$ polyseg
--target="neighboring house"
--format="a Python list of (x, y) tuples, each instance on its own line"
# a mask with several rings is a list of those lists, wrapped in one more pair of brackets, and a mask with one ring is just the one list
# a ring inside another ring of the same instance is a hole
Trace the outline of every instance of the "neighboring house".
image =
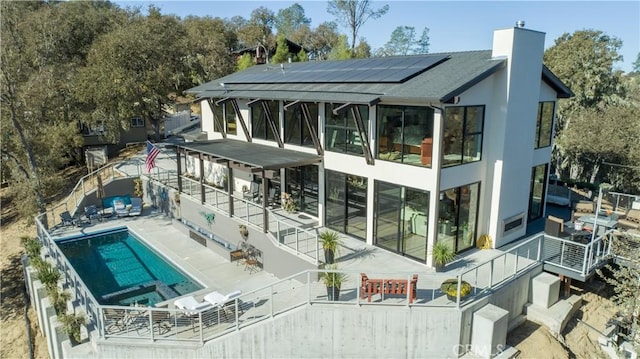
[[(190, 89), (200, 100), (202, 111), (202, 129), (213, 142), (195, 143), (185, 147), (187, 171), (199, 172), (196, 158), (205, 158), (206, 168), (225, 173), (236, 192), (254, 182), (292, 194), (301, 213), (318, 219), (319, 224), (431, 266), (431, 249), (436, 241), (445, 241), (458, 253), (474, 248), (481, 233), (490, 235), (496, 248), (524, 236), (529, 222), (543, 216), (557, 99), (572, 97), (572, 92), (542, 64), (545, 33), (516, 27), (495, 31), (492, 50), (333, 61), (323, 61), (285, 64), (277, 70), (267, 66), (256, 66)], [(263, 151), (264, 144), (275, 151)]]
[(83, 148), (101, 146), (107, 146), (109, 155), (111, 156), (117, 154), (119, 150), (125, 147), (130, 143), (138, 143), (146, 141), (149, 131), (153, 132), (153, 128), (148, 128), (145, 124), (146, 121), (143, 118), (138, 117), (130, 119), (130, 128), (126, 131), (121, 129), (119, 141), (116, 143), (109, 141), (104, 137), (104, 126), (102, 125), (90, 127), (80, 123), (80, 133), (82, 134), (84, 142)]
[[(254, 64), (265, 64), (269, 62), (268, 60), (275, 54), (277, 48), (277, 44), (272, 48), (266, 49), (266, 47), (262, 45), (258, 45), (254, 47), (248, 47), (237, 50), (232, 53), (238, 59), (245, 54), (250, 54), (253, 60)], [(303, 48), (303, 47), (287, 39), (286, 40), (287, 46), (290, 53), (292, 57), (300, 52)]]

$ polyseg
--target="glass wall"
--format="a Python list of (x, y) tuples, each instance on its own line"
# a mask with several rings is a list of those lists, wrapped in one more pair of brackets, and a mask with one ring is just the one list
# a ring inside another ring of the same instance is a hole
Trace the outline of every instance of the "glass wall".
[[(290, 144), (309, 147), (314, 147), (313, 139), (304, 119), (301, 106), (295, 108), (284, 112), (285, 117), (284, 128), (284, 142)], [(314, 103), (307, 103), (311, 118), (310, 122), (317, 135), (318, 133), (318, 105)]]
[[(364, 156), (362, 146), (356, 125), (350, 110), (345, 111), (338, 115), (334, 115), (332, 110), (343, 104), (326, 104), (325, 111), (326, 122), (325, 127), (325, 149), (329, 151), (352, 154), (362, 156)], [(368, 136), (367, 132), (369, 119), (369, 111), (368, 106), (362, 105), (358, 105), (364, 126), (363, 132), (363, 136)]]
[(366, 238), (366, 223), (367, 215), (366, 211), (367, 201), (367, 178), (354, 175), (349, 175), (334, 171), (326, 170), (325, 173), (326, 192), (325, 209), (326, 226), (337, 231), (365, 240)]
[(542, 217), (543, 215), (546, 186), (547, 182), (547, 164), (537, 166), (533, 167), (532, 171), (530, 187), (529, 211), (528, 220), (530, 221)]
[(539, 104), (537, 117), (536, 128), (536, 135), (535, 148), (547, 147), (551, 145), (551, 139), (553, 122), (554, 112), (554, 102), (540, 102)]
[(315, 216), (318, 216), (318, 177), (319, 173), (318, 166), (314, 165), (308, 165), (299, 167), (291, 168), (286, 168), (286, 192), (289, 193), (297, 204), (299, 211)]
[(437, 241), (443, 241), (451, 246), (457, 253), (475, 246), (476, 237), (479, 193), (480, 187), (479, 183), (474, 183), (440, 192)]
[(379, 181), (375, 181), (374, 238), (374, 243), (381, 248), (413, 258), (422, 262), (426, 262), (426, 254), (428, 226), (429, 192)]
[[(274, 141), (275, 137), (268, 122), (262, 103), (256, 103), (251, 108), (251, 120), (252, 138), (270, 140)], [(271, 114), (271, 116), (275, 123), (278, 131), (280, 127), (279, 120), (279, 101), (265, 101), (267, 104)]]
[(224, 109), (226, 126), (226, 130), (227, 134), (236, 135), (237, 135), (237, 131), (236, 114), (231, 102), (232, 101), (228, 101), (224, 103)]
[(224, 106), (222, 105), (215, 105), (215, 101), (219, 99), (212, 99), (211, 103), (212, 103), (211, 109), (212, 109), (213, 114), (214, 118), (213, 125), (213, 131), (216, 132), (221, 133), (223, 129), (219, 124), (223, 125), (224, 126), (225, 117), (224, 116)]
[(378, 154), (377, 158), (403, 163), (430, 167), (432, 161), (433, 127), (433, 120), (434, 110), (428, 107), (416, 107), (379, 105), (378, 110), (378, 121), (377, 132)]
[(446, 107), (445, 112), (443, 138), (443, 167), (452, 166), (471, 162), (480, 161), (481, 157), (484, 115), (484, 106), (469, 106), (467, 107)]

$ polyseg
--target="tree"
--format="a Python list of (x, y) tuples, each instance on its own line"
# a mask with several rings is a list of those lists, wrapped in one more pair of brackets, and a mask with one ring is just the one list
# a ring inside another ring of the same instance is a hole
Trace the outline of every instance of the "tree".
[(371, 48), (364, 38), (361, 38), (360, 41), (355, 49), (355, 53), (351, 56), (354, 58), (370, 58), (371, 56)]
[(429, 43), (428, 28), (424, 29), (420, 38), (421, 39), (416, 39), (415, 27), (403, 26), (398, 26), (392, 33), (389, 41), (383, 45), (384, 46), (376, 51), (376, 56), (402, 56), (412, 54), (424, 54), (428, 52)]
[(75, 159), (77, 147), (81, 146), (82, 140), (78, 133), (77, 122), (84, 109), (73, 95), (79, 70), (85, 64), (88, 51), (94, 41), (124, 19), (123, 14), (107, 2), (1, 2), (2, 19), (0, 23), (2, 43), (0, 53), (2, 65), (0, 71), (1, 94), (0, 99), (0, 147), (3, 163), (3, 171), (8, 170), (12, 190), (17, 193), (21, 213), (28, 218), (45, 211), (46, 202), (63, 184), (62, 179), (56, 175), (57, 170)]
[(238, 61), (236, 69), (238, 71), (240, 71), (250, 67), (254, 65), (254, 63), (252, 57), (249, 53), (246, 53), (242, 55)]
[(352, 53), (348, 46), (347, 39), (346, 35), (340, 35), (337, 43), (331, 50), (327, 55), (327, 59), (331, 60), (335, 60), (350, 59)]
[(157, 8), (150, 7), (148, 17), (134, 16), (129, 23), (96, 41), (90, 52), (87, 67), (82, 70), (82, 84), (77, 91), (78, 97), (95, 108), (92, 114), (93, 121), (102, 121), (111, 138), (118, 138), (121, 129), (127, 129), (132, 117), (140, 116), (154, 126), (156, 137), (159, 137), (159, 128), (163, 107), (171, 102), (170, 96), (187, 88), (191, 84), (184, 75), (188, 73), (186, 44), (187, 34), (183, 24), (174, 16), (162, 16)]
[(276, 51), (272, 58), (272, 62), (277, 64), (278, 63), (286, 63), (290, 56), (289, 47), (288, 49), (287, 41), (284, 35), (278, 35)]
[(429, 52), (430, 41), (429, 34), (429, 28), (425, 27), (420, 37), (416, 42), (414, 49), (414, 53), (417, 54), (425, 54)]
[(640, 53), (638, 53), (637, 57), (634, 63), (633, 64), (633, 71), (636, 72), (640, 72)]
[(275, 19), (274, 13), (270, 10), (264, 7), (260, 7), (252, 11), (251, 17), (247, 23), (238, 29), (237, 33), (239, 41), (246, 47), (262, 47), (267, 53), (267, 59), (270, 57), (269, 50), (275, 46), (275, 40), (272, 31)]
[(369, 0), (329, 0), (327, 11), (332, 15), (335, 16), (337, 21), (350, 29), (351, 33), (351, 50), (352, 54), (355, 53), (356, 39), (360, 28), (370, 19), (377, 19), (386, 14), (389, 9), (389, 5), (384, 5), (382, 8), (375, 10), (371, 8), (371, 4)]
[(274, 24), (278, 35), (282, 35), (288, 38), (302, 26), (309, 26), (311, 23), (311, 19), (305, 16), (305, 12), (303, 7), (297, 3), (295, 3), (287, 8), (279, 10), (274, 20)]
[(612, 251), (617, 256), (616, 265), (606, 264), (607, 271), (598, 270), (598, 274), (612, 287), (613, 291), (612, 300), (616, 305), (618, 309), (622, 325), (627, 329), (629, 334), (622, 334), (625, 340), (632, 344), (638, 350), (640, 350), (640, 298), (638, 294), (640, 291), (640, 260), (632, 253), (637, 253), (640, 243), (638, 239), (630, 235), (622, 234), (612, 238)]
[(337, 24), (334, 22), (324, 22), (316, 28), (312, 30), (306, 25), (302, 26), (292, 34), (290, 40), (302, 46), (309, 51), (309, 58), (316, 60), (326, 60), (333, 47), (338, 43), (340, 35), (337, 30)]
[(296, 56), (296, 57), (295, 61), (300, 62), (304, 62), (309, 61), (308, 57), (304, 49), (301, 49)]
[[(603, 113), (618, 105), (630, 109), (621, 72), (613, 70), (613, 64), (622, 59), (618, 52), (622, 44), (620, 40), (595, 30), (579, 30), (570, 35), (566, 33), (556, 39), (554, 45), (545, 51), (544, 60), (549, 69), (571, 88), (575, 95), (572, 99), (560, 103), (557, 113), (556, 128), (556, 142), (553, 153), (554, 166), (560, 177), (576, 179), (580, 175), (581, 179), (596, 181), (599, 177), (600, 166), (594, 166), (588, 159), (590, 155), (568, 147), (572, 140), (564, 137), (575, 133), (592, 131), (598, 133), (601, 126), (588, 121), (590, 112)], [(621, 125), (620, 121), (612, 121), (607, 124), (613, 126)], [(591, 123), (596, 127), (585, 127), (585, 122)], [(605, 153), (598, 158), (607, 157)]]
[(201, 17), (193, 17), (191, 16), (182, 21), (187, 32), (187, 48), (188, 54), (185, 61), (189, 70), (189, 79), (192, 84), (198, 85), (210, 80), (228, 75), (234, 71), (236, 66), (235, 60), (231, 53), (232, 49), (236, 48), (238, 41), (235, 32), (228, 30), (232, 26), (227, 22), (219, 18)]

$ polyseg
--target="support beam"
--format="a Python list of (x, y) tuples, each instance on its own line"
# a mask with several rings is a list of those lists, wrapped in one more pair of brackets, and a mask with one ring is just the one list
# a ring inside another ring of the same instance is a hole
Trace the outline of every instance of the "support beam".
[[(304, 121), (305, 122), (311, 136), (318, 155), (323, 155), (324, 151), (318, 137), (315, 129), (312, 125), (312, 121), (310, 112), (307, 104), (302, 102), (301, 107), (302, 116)], [(315, 121), (317, 124), (317, 117)]]
[(201, 204), (204, 204), (206, 199), (205, 195), (204, 180), (204, 175), (203, 177), (204, 171), (204, 163), (203, 154), (199, 153), (198, 159), (199, 157), (200, 170), (200, 174), (199, 178), (200, 182), (201, 202)]
[(219, 131), (222, 135), (222, 137), (226, 139), (227, 135), (224, 126), (224, 121), (222, 121), (216, 116), (216, 112), (214, 110), (214, 106), (219, 106), (214, 103), (213, 99), (209, 98), (208, 98), (206, 102), (208, 104), (213, 116), (214, 128), (214, 133), (216, 129), (216, 125), (220, 131)]
[(234, 189), (234, 172), (230, 165), (230, 161), (228, 161), (227, 164), (227, 187), (226, 189), (228, 193), (229, 211), (229, 213), (232, 217), (234, 213), (234, 201), (233, 197)]
[(277, 124), (275, 123), (269, 107), (266, 101), (263, 101), (262, 104), (263, 110), (268, 123), (271, 130), (278, 144), (279, 148), (283, 148), (284, 144), (281, 138), (279, 130), (279, 123)]
[(247, 106), (251, 107), (263, 101), (264, 100), (257, 98), (259, 99), (250, 100), (252, 101), (247, 102)]
[(289, 110), (297, 108), (298, 106), (302, 104), (303, 103), (299, 100), (297, 100), (285, 105), (284, 106), (284, 111), (289, 111)]
[(354, 105), (351, 103), (346, 103), (342, 105), (332, 110), (332, 111), (334, 115), (338, 115), (343, 112), (349, 109), (349, 108)]
[(177, 177), (178, 195), (183, 192), (182, 191), (182, 180), (181, 176), (182, 172), (182, 167), (181, 162), (182, 160), (181, 155), (181, 151), (177, 150), (179, 151), (176, 151), (177, 161)]
[(354, 119), (361, 143), (362, 148), (368, 165), (374, 165), (374, 161), (370, 147), (369, 140), (368, 142), (368, 137), (366, 134), (366, 129), (362, 120), (361, 114), (358, 106), (355, 105), (351, 107), (351, 113)]
[(268, 233), (269, 227), (268, 218), (268, 214), (266, 206), (267, 206), (268, 190), (268, 182), (265, 176), (265, 172), (266, 171), (262, 170), (262, 194), (263, 198), (262, 199), (263, 221), (263, 229), (264, 233)]
[(241, 113), (240, 112), (236, 99), (232, 99), (230, 100), (231, 102), (233, 107), (236, 114), (236, 119), (237, 117), (238, 122), (240, 122), (241, 126), (247, 140), (247, 142), (252, 142), (252, 139), (249, 133), (247, 126)]

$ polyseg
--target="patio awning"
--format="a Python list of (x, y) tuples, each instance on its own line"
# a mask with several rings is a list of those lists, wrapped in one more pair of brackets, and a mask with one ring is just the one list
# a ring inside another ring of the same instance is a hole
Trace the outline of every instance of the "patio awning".
[(295, 167), (320, 163), (322, 160), (322, 156), (285, 149), (276, 147), (236, 140), (226, 139), (188, 143), (179, 145), (178, 150), (184, 149), (189, 152), (195, 152), (202, 153), (214, 158), (225, 159), (233, 162), (240, 163), (252, 168), (266, 170), (277, 170), (284, 168)]

